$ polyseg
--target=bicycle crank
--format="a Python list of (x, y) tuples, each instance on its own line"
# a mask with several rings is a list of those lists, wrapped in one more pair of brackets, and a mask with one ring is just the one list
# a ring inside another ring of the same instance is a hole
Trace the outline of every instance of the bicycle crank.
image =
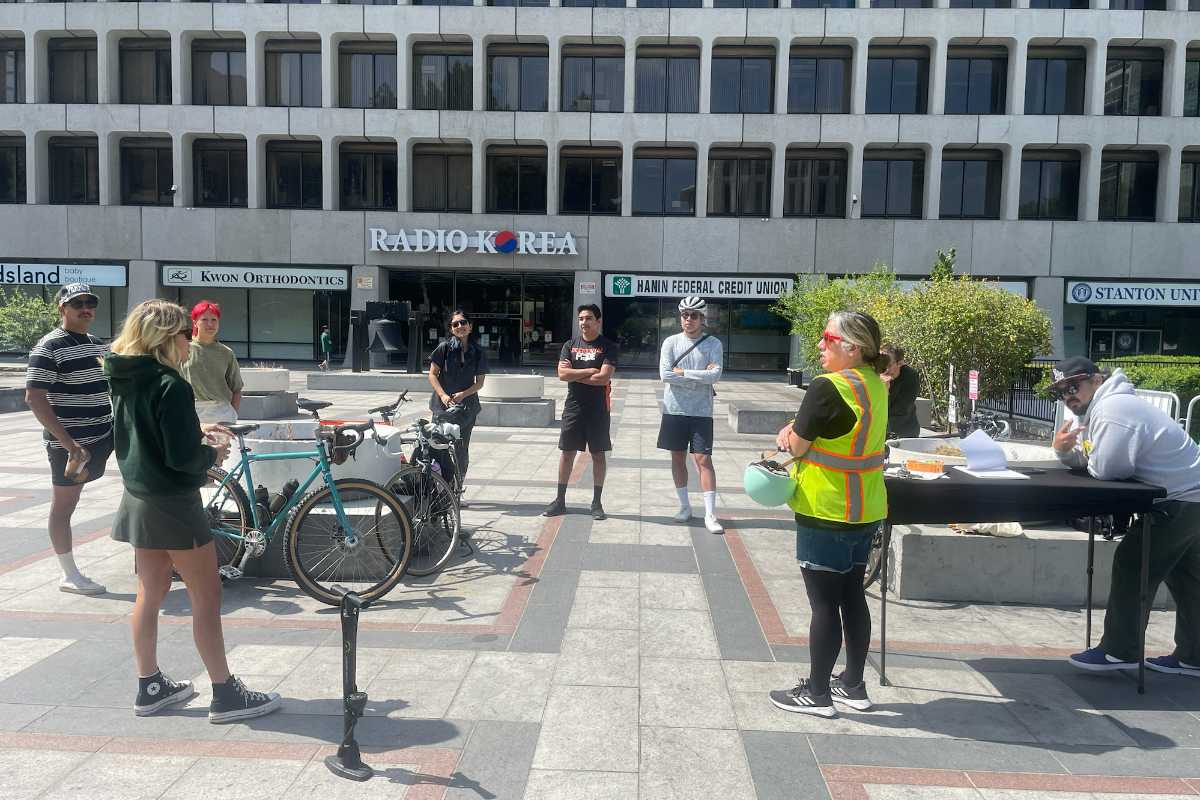
[(235, 580), (243, 576), (243, 570), (231, 565), (224, 565), (219, 568), (220, 577), (224, 580)]
[(246, 555), (249, 558), (255, 558), (260, 556), (265, 552), (267, 545), (267, 540), (262, 531), (256, 530), (252, 530), (244, 533), (243, 538)]

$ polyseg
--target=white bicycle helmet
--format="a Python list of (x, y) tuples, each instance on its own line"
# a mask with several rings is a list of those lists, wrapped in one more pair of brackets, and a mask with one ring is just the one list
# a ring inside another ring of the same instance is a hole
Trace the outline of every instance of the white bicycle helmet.
[(687, 296), (680, 301), (678, 308), (679, 312), (692, 311), (706, 312), (706, 301), (702, 298), (698, 296)]

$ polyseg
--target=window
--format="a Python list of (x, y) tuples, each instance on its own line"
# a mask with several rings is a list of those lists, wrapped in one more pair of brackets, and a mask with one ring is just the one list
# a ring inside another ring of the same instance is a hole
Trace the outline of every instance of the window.
[(266, 172), (267, 206), (271, 208), (321, 209), (323, 204), (322, 161), (321, 143), (302, 141), (275, 141), (266, 144)]
[(622, 166), (621, 151), (616, 148), (574, 148), (564, 147), (560, 153), (560, 163), (562, 194), (560, 210), (564, 214), (617, 215), (621, 213)]
[(50, 203), (55, 204), (99, 204), (98, 140), (94, 137), (56, 137), (49, 140), (50, 182)]
[(769, 48), (731, 47), (714, 47), (711, 65), (711, 113), (770, 114), (773, 108), (774, 50)]
[(563, 51), (563, 60), (561, 76), (562, 90), (561, 107), (562, 111), (603, 112), (623, 112), (624, 82), (624, 52), (621, 46), (564, 46)]
[(1160, 116), (1163, 72), (1163, 62), (1159, 51), (1146, 48), (1109, 48), (1105, 79), (1105, 115), (1132, 116)]
[(171, 104), (171, 57), (169, 40), (123, 40), (120, 44), (120, 62), (121, 102), (125, 104)]
[(856, 8), (855, 0), (791, 0), (790, 4), (792, 8)]
[(339, 84), (340, 106), (345, 108), (397, 109), (398, 86), (396, 45), (392, 43), (353, 42), (341, 45), (339, 61)]
[(980, 47), (964, 48), (950, 47), (948, 51), (944, 114), (1004, 114), (1006, 110), (1006, 90), (1008, 66), (1007, 53), (1003, 48), (988, 48)]
[(470, 43), (450, 44), (419, 43), (413, 46), (413, 108), (428, 110), (471, 110), (473, 106), (473, 62)]
[(505, 212), (525, 214), (545, 214), (547, 210), (547, 150), (542, 147), (489, 147), (487, 157), (487, 209), (488, 213)]
[[(1179, 196), (1179, 222), (1200, 222), (1200, 154), (1193, 151), (1184, 151), (1183, 156), (1183, 162), (1181, 166), (1181, 172)], [(3, 156), (0, 154), (0, 175), (3, 169)], [(0, 192), (3, 192), (3, 178), (0, 176)]]
[(340, 207), (344, 210), (369, 210), (396, 211), (398, 194), (397, 149), (396, 144), (343, 143), (340, 149), (340, 172), (341, 184)]
[(697, 113), (700, 68), (698, 47), (640, 47), (637, 52), (635, 71), (635, 111), (651, 113)]
[(866, 113), (881, 114), (926, 114), (926, 105), (928, 63), (927, 52), (922, 48), (871, 47), (869, 52), (867, 82)]
[(1000, 8), (1012, 8), (1010, 0), (949, 0), (949, 8), (983, 8), (987, 9)]
[(412, 0), (412, 5), (443, 6), (469, 6), (473, 5), (472, 0)]
[(262, 0), (267, 3), (282, 4), (302, 4), (319, 3), (321, 0)]
[(25, 55), (24, 44), (22, 40), (12, 40), (0, 39), (0, 93), (0, 104), (24, 103), (26, 87), (25, 62)]
[(247, 106), (246, 57), (244, 41), (234, 42), (219, 40), (203, 40), (193, 43), (192, 64), (193, 94), (192, 101), (193, 105), (230, 106)]
[(700, 8), (702, 5), (701, 0), (637, 0), (637, 8)]
[(413, 211), (453, 212), (471, 213), (473, 180), (472, 171), (472, 156), (469, 146), (429, 145), (414, 145), (412, 163), (413, 170), (412, 203)]
[(843, 150), (788, 150), (785, 159), (784, 216), (845, 218), (847, 175), (847, 156)]
[(1020, 193), (1018, 214), (1020, 219), (1059, 220), (1077, 220), (1080, 179), (1080, 159), (1078, 153), (1071, 151), (1027, 151), (1023, 153), (1021, 165)]
[(1082, 114), (1085, 91), (1085, 72), (1086, 56), (1082, 48), (1029, 48), (1026, 79), (1025, 113), (1031, 115), (1049, 114), (1053, 115), (1066, 114), (1077, 115)]
[(321, 107), (321, 64), (320, 41), (267, 41), (266, 50), (266, 97), (268, 106), (299, 107)]
[(173, 178), (171, 140), (130, 139), (122, 142), (120, 151), (121, 163), (121, 201), (123, 205), (151, 205), (168, 206), (173, 205)]
[(714, 7), (721, 8), (776, 8), (776, 0), (714, 0)]
[(398, 5), (397, 0), (338, 0), (338, 4), (363, 5)]
[(247, 146), (245, 140), (196, 140), (193, 144), (193, 163), (194, 205), (198, 207), (247, 207)]
[(895, 218), (920, 218), (922, 214), (924, 155), (918, 152), (893, 150), (869, 152), (864, 156), (862, 186), (862, 217)]
[(92, 104), (97, 103), (97, 55), (95, 39), (51, 39), (49, 44), (50, 103), (71, 103)]
[(495, 45), (489, 48), (489, 110), (514, 111), (548, 111), (548, 47), (544, 45)]
[(1154, 221), (1156, 217), (1158, 166), (1158, 154), (1153, 152), (1123, 151), (1104, 152), (1102, 157), (1099, 196), (1099, 220)]
[(843, 47), (791, 47), (789, 63), (788, 103), (787, 113), (791, 114), (826, 113), (837, 114), (850, 112), (850, 49)]
[(930, 8), (935, 7), (934, 0), (871, 0), (871, 8)]
[(1089, 4), (1088, 0), (1030, 0), (1030, 8), (1051, 9), (1085, 9), (1089, 8)]
[(947, 151), (943, 153), (939, 218), (944, 219), (1000, 219), (1002, 156), (998, 151), (972, 150), (963, 152)]
[(1200, 116), (1200, 53), (1193, 51), (1188, 51), (1188, 59), (1185, 64), (1184, 89), (1184, 103), (1183, 116)]
[(562, 7), (613, 7), (622, 8), (626, 7), (626, 0), (563, 0)]
[(632, 211), (633, 215), (672, 215), (695, 216), (696, 156), (694, 150), (670, 148), (642, 148), (634, 152)]
[(17, 137), (0, 137), (0, 204), (25, 203), (27, 198), (26, 190), (25, 139)]
[(770, 217), (771, 161), (771, 151), (746, 149), (727, 150), (713, 149), (709, 155), (707, 214), (711, 216), (737, 216)]
[(1166, 5), (1165, 0), (1110, 0), (1109, 8), (1116, 10), (1153, 10), (1162, 11), (1166, 10)]

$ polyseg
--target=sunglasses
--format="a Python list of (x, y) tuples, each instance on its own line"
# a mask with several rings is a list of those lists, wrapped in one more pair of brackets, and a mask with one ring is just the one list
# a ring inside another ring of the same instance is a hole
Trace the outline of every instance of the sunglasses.
[(843, 341), (843, 337), (833, 334), (827, 332), (823, 332), (820, 338), (820, 343), (828, 347), (833, 342), (839, 342)]
[(178, 332), (178, 334), (183, 335), (187, 338), (188, 341), (192, 341), (193, 337), (193, 328), (189, 327)]
[(450, 327), (453, 328), (465, 327), (470, 325), (470, 322), (466, 320), (456, 320), (450, 323)]
[(1082, 381), (1068, 385), (1061, 389), (1053, 391), (1053, 395), (1059, 400), (1063, 400), (1068, 396), (1072, 396), (1078, 393)]
[(98, 299), (94, 297), (90, 297), (86, 299), (74, 298), (63, 304), (77, 310), (85, 307), (89, 309), (94, 309), (98, 307)]
[(693, 313), (681, 313), (681, 318), (687, 320), (696, 320), (703, 319), (704, 315), (698, 311)]

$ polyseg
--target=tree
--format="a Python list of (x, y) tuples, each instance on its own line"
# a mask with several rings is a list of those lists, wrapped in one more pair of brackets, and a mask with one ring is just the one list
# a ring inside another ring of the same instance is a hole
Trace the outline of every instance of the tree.
[(28, 351), (45, 335), (60, 324), (61, 318), (53, 302), (43, 300), (40, 294), (26, 294), (19, 286), (6, 293), (0, 288), (0, 342), (12, 349)]
[(954, 268), (956, 261), (956, 248), (951, 246), (948, 253), (945, 253), (939, 249), (935, 251), (935, 262), (930, 272), (930, 278), (933, 280), (948, 280), (954, 276)]

